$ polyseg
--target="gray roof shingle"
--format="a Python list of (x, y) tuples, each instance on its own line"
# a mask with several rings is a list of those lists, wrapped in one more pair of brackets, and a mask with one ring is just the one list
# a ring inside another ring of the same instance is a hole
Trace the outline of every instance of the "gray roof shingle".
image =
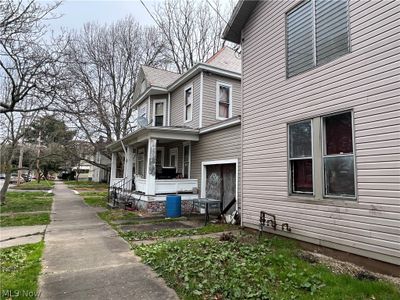
[(144, 75), (149, 86), (150, 85), (165, 88), (181, 76), (180, 74), (165, 70), (155, 68), (147, 66), (142, 66), (142, 69), (144, 73)]

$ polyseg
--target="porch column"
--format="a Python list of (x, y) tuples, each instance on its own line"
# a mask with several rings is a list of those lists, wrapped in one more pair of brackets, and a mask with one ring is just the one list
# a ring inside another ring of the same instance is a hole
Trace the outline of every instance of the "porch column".
[(117, 154), (116, 152), (112, 152), (111, 163), (111, 167), (110, 182), (111, 186), (113, 183), (113, 181), (116, 177), (117, 158)]
[(130, 182), (133, 176), (133, 174), (134, 154), (133, 147), (128, 145), (125, 160), (124, 176), (129, 183), (127, 187), (129, 190), (131, 187), (131, 182)]
[(156, 158), (157, 140), (155, 139), (150, 138), (148, 141), (148, 151), (147, 158), (146, 179), (146, 194), (149, 195), (155, 195), (156, 187), (156, 180), (155, 182), (156, 174)]

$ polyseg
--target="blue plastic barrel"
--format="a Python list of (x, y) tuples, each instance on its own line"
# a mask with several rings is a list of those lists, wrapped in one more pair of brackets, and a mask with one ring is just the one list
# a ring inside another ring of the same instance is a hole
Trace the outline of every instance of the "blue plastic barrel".
[(169, 218), (174, 218), (181, 217), (181, 196), (175, 195), (167, 195), (166, 200), (166, 217)]

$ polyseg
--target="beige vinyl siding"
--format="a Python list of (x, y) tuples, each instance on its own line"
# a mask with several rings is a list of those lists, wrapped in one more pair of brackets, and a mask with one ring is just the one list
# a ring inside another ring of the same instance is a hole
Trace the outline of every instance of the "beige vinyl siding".
[(202, 162), (211, 161), (222, 160), (237, 159), (239, 162), (239, 174), (238, 183), (239, 181), (238, 192), (239, 198), (238, 202), (240, 206), (240, 170), (241, 166), (240, 159), (241, 154), (240, 151), (240, 125), (236, 125), (228, 128), (200, 135), (200, 141), (191, 143), (191, 178), (198, 179), (199, 185), (199, 190), (201, 190), (201, 168)]
[[(190, 80), (186, 82), (174, 90), (171, 94), (171, 126), (185, 126), (193, 128), (198, 128), (199, 122), (200, 93), (200, 73)], [(189, 85), (193, 85), (193, 98), (192, 117), (192, 121), (188, 122), (184, 122), (184, 91)]]
[[(293, 233), (283, 233), (279, 229), (276, 233), (393, 263), (400, 264), (400, 58), (400, 34), (398, 28), (399, 1), (350, 1), (350, 26), (351, 52), (333, 61), (286, 80), (285, 51), (285, 13), (300, 1), (260, 1), (243, 31), (243, 114), (242, 118), (243, 148), (242, 176), (243, 180), (243, 225), (257, 228), (260, 209), (277, 215), (278, 223), (289, 222)], [(320, 201), (298, 196), (288, 196), (287, 151), (287, 123), (350, 109), (354, 111), (355, 152), (357, 201), (350, 201), (326, 199)]]
[(203, 102), (202, 123), (202, 127), (205, 127), (221, 121), (216, 119), (216, 100), (217, 82), (226, 83), (232, 85), (232, 117), (240, 115), (241, 107), (241, 84), (239, 80), (224, 77), (209, 73), (208, 74), (204, 73), (203, 78)]

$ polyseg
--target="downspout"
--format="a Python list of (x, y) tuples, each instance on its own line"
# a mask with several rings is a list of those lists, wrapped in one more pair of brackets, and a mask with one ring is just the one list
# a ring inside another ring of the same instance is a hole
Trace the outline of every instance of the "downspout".
[(243, 98), (244, 93), (243, 90), (243, 69), (244, 53), (244, 49), (243, 42), (244, 44), (244, 40), (242, 37), (241, 44), (241, 48), (242, 53), (241, 62), (241, 114), (240, 133), (241, 131), (240, 138), (240, 185), (241, 189), (240, 192), (241, 196), (240, 203), (240, 226), (243, 227), (243, 122), (244, 124), (243, 107), (244, 103)]

